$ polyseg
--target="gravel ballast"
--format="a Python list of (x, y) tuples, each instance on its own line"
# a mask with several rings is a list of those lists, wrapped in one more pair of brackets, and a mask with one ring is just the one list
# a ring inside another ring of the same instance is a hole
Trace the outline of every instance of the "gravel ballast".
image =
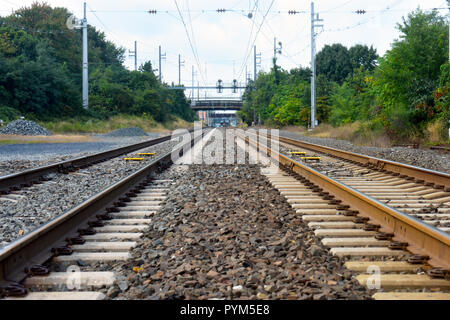
[(366, 147), (356, 146), (347, 141), (324, 138), (318, 138), (305, 136), (301, 134), (283, 130), (280, 130), (280, 135), (289, 138), (339, 149), (352, 152), (363, 154), (380, 158), (404, 163), (433, 170), (450, 173), (450, 154), (444, 154), (431, 150), (413, 149), (405, 147), (380, 148), (376, 147)]
[(9, 123), (7, 126), (0, 130), (0, 134), (9, 135), (22, 135), (43, 136), (48, 136), (52, 134), (47, 130), (38, 124), (32, 121), (26, 120), (17, 120)]
[[(174, 180), (163, 208), (152, 217), (153, 222), (132, 252), (132, 260), (113, 264), (97, 263), (89, 267), (96, 270), (115, 270), (119, 280), (116, 288), (105, 289), (105, 293), (116, 299), (323, 299), (370, 299), (370, 294), (353, 278), (354, 274), (343, 266), (344, 261), (331, 255), (285, 200), (260, 173), (259, 166), (239, 165), (218, 165), (206, 166), (192, 165), (188, 166), (174, 166), (157, 178)], [(133, 272), (134, 267), (143, 268), (140, 272)]]
[[(168, 196), (161, 209), (152, 216), (152, 223), (131, 253), (132, 258), (126, 262), (98, 263), (82, 266), (81, 270), (114, 271), (117, 277), (116, 286), (101, 289), (110, 299), (169, 299), (308, 299), (312, 300), (337, 299), (370, 299), (370, 295), (354, 278), (355, 274), (345, 268), (341, 259), (331, 255), (286, 201), (261, 173), (261, 167), (257, 165), (190, 165), (176, 164), (155, 178), (173, 180), (169, 187)], [(60, 270), (61, 266), (53, 265)]]
[(148, 135), (145, 131), (140, 128), (135, 127), (131, 127), (129, 128), (125, 128), (119, 129), (109, 133), (103, 135), (101, 136), (108, 137), (131, 137), (146, 136)]
[(67, 143), (49, 143), (27, 144), (9, 144), (0, 146), (0, 176), (22, 171), (28, 169), (46, 165), (75, 158), (89, 155), (117, 148), (150, 140), (169, 135), (169, 133), (153, 133), (145, 137), (124, 137), (120, 138), (116, 137), (101, 139), (101, 141), (89, 142)]

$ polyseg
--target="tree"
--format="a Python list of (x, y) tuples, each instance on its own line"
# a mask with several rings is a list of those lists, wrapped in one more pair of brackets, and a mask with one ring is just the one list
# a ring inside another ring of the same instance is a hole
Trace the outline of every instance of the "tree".
[(90, 83), (90, 111), (83, 110), (81, 103), (81, 71), (82, 43), (80, 30), (69, 30), (66, 25), (66, 20), (72, 14), (65, 8), (53, 8), (44, 3), (34, 3), (29, 7), (20, 9), (10, 16), (0, 18), (0, 116), (9, 119), (22, 115), (42, 120), (47, 120), (78, 116), (92, 116), (105, 119), (116, 114), (145, 115), (159, 121), (171, 120), (175, 115), (191, 122), (195, 117), (182, 91), (172, 93), (156, 79), (150, 62), (145, 63), (138, 72), (127, 70), (123, 65), (125, 50), (106, 40), (104, 33), (97, 31), (93, 26), (88, 26), (88, 39)]
[[(441, 66), (441, 74), (439, 82), (439, 87), (435, 90), (434, 94), (434, 98), (435, 102), (437, 115), (436, 117), (442, 124), (443, 129), (449, 129), (450, 111), (450, 63), (448, 63)], [(441, 135), (446, 138), (448, 138), (448, 130), (444, 130), (447, 132), (441, 132)]]
[(432, 96), (434, 91), (438, 86), (441, 65), (446, 64), (448, 57), (448, 27), (444, 18), (435, 11), (427, 13), (418, 9), (407, 16), (397, 27), (401, 33), (400, 38), (393, 43), (392, 47), (380, 61), (380, 65), (376, 70), (375, 84), (374, 88), (383, 106), (383, 114), (386, 127), (393, 132), (401, 134), (407, 130), (411, 130), (411, 124), (418, 132), (426, 122), (433, 118), (436, 113), (434, 100)]
[(316, 55), (317, 75), (324, 74), (329, 80), (342, 84), (345, 79), (348, 75), (353, 70), (348, 49), (341, 44), (335, 44), (331, 45), (327, 45)]
[(355, 45), (349, 49), (350, 61), (353, 70), (358, 69), (362, 67), (367, 70), (372, 71), (375, 69), (379, 56), (373, 46), (369, 47), (365, 45)]
[(361, 67), (348, 76), (342, 86), (334, 86), (332, 90), (331, 100), (330, 123), (336, 126), (351, 123), (359, 120), (366, 121), (373, 117), (373, 112), (376, 106), (376, 97), (372, 91), (373, 79), (372, 74), (362, 66)]

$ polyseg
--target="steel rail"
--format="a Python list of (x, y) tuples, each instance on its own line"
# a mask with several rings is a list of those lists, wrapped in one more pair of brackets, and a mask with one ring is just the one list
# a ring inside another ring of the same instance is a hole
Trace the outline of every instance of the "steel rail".
[[(331, 155), (343, 159), (357, 162), (363, 165), (369, 166), (370, 165), (381, 170), (389, 171), (414, 178), (418, 180), (422, 180), (426, 182), (432, 183), (437, 187), (443, 188), (450, 191), (450, 174), (442, 172), (427, 169), (394, 161), (383, 159), (346, 151), (340, 150), (333, 148), (296, 140), (280, 136), (279, 141), (303, 148)], [(266, 136), (270, 138), (270, 134)]]
[(429, 263), (433, 266), (438, 267), (450, 268), (450, 236), (443, 232), (417, 219), (384, 204), (375, 199), (325, 175), (304, 164), (298, 162), (246, 136), (245, 140), (258, 148), (260, 152), (264, 152), (280, 164), (287, 167), (333, 195), (338, 199), (355, 209), (359, 211), (360, 215), (370, 218), (382, 226), (381, 231), (394, 233), (396, 240), (409, 242), (408, 250), (412, 253), (426, 255), (430, 257)]
[(52, 173), (59, 172), (66, 172), (73, 171), (82, 167), (90, 165), (99, 162), (111, 159), (137, 150), (145, 148), (164, 142), (169, 141), (172, 137), (170, 135), (122, 147), (105, 151), (90, 155), (76, 158), (47, 165), (0, 177), (0, 193), (8, 193), (12, 189), (30, 185), (34, 182), (40, 180), (42, 176)]
[(26, 277), (25, 268), (35, 264), (41, 264), (53, 257), (51, 249), (59, 246), (66, 245), (65, 239), (78, 235), (77, 230), (87, 223), (88, 219), (100, 213), (105, 211), (107, 207), (114, 207), (117, 200), (120, 196), (132, 190), (135, 186), (147, 179), (158, 169), (164, 169), (172, 163), (172, 154), (177, 153), (180, 157), (183, 153), (183, 150), (187, 150), (193, 146), (198, 140), (202, 138), (202, 134), (192, 136), (190, 132), (190, 141), (172, 151), (161, 156), (139, 170), (90, 198), (66, 212), (60, 215), (26, 235), (18, 239), (0, 250), (0, 284), (6, 284), (10, 282), (20, 282)]

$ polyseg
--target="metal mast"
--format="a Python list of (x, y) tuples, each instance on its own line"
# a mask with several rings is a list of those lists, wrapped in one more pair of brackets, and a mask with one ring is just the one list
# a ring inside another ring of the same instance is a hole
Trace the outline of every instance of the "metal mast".
[(86, 3), (84, 3), (84, 17), (82, 26), (83, 32), (83, 64), (82, 87), (82, 92), (83, 106), (86, 110), (89, 106), (88, 87), (88, 35), (87, 30), (88, 32), (88, 27), (86, 13)]
[(315, 28), (319, 27), (323, 27), (323, 25), (317, 25), (316, 22), (320, 22), (324, 20), (319, 19), (319, 14), (315, 15), (314, 10), (314, 1), (311, 4), (311, 68), (312, 72), (311, 83), (311, 129), (314, 129), (316, 125), (316, 64), (315, 60), (316, 50), (316, 39)]

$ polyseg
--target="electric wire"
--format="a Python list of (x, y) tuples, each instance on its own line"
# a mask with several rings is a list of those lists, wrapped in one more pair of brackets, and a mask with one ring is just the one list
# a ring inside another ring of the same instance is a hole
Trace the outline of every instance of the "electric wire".
[[(249, 53), (249, 49), (251, 53), (251, 49), (250, 45), (253, 33), (254, 28), (255, 26), (255, 22), (254, 18), (256, 17), (256, 14), (258, 6), (259, 0), (255, 0), (253, 9), (251, 12), (252, 14), (254, 10), (255, 11), (255, 15), (254, 16), (251, 20), (252, 21), (252, 25), (249, 37), (247, 43), (246, 49), (244, 55), (245, 58)], [(242, 63), (240, 68), (238, 69), (240, 70), (244, 68), (247, 62), (247, 60), (246, 59), (242, 59), (243, 63)]]
[(189, 43), (192, 51), (199, 71), (202, 78), (203, 82), (206, 82), (203, 76), (198, 57), (192, 43), (191, 38), (188, 31), (187, 27), (182, 14), (180, 10), (178, 5), (177, 0), (174, 0), (176, 6), (185, 30), (186, 34), (188, 38)]
[[(263, 17), (262, 21), (257, 32), (252, 45), (251, 47), (253, 47), (256, 42), (257, 39), (260, 31), (264, 23), (266, 18), (272, 7), (275, 1), (276, 0), (272, 0), (272, 1), (265, 14)], [(241, 79), (241, 76), (244, 68), (242, 68), (239, 73), (238, 79)], [(244, 65), (246, 65), (250, 54), (250, 52), (246, 57)]]

